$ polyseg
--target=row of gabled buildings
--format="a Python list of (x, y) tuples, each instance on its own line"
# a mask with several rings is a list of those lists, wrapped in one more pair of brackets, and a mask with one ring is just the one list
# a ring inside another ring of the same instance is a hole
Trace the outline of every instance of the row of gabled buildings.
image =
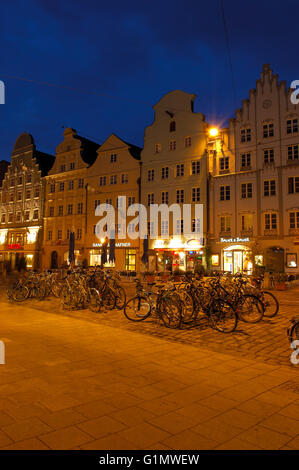
[[(256, 85), (226, 128), (219, 129), (207, 123), (203, 114), (193, 112), (195, 96), (181, 91), (167, 93), (154, 107), (155, 116), (153, 123), (145, 129), (143, 149), (129, 143), (112, 134), (101, 145), (80, 136), (71, 128), (65, 129), (62, 143), (57, 146), (55, 157), (38, 151), (30, 134), (24, 133), (16, 140), (10, 163), (4, 174), (0, 196), (0, 257), (16, 266), (21, 256), (25, 256), (28, 267), (53, 268), (68, 262), (70, 232), (74, 231), (76, 262), (90, 265), (101, 264), (102, 240), (97, 239), (95, 227), (99, 219), (95, 214), (96, 207), (102, 202), (116, 206), (118, 196), (126, 196), (126, 208), (139, 201), (149, 209), (151, 204), (203, 204), (202, 239), (184, 235), (184, 219), (159, 221), (159, 239), (151, 239), (152, 226), (150, 220), (147, 227), (149, 239), (146, 264), (141, 260), (145, 247), (144, 241), (131, 236), (137, 227), (132, 216), (127, 219), (127, 237), (116, 240), (114, 266), (122, 271), (157, 270), (195, 270), (207, 266), (215, 270), (252, 272), (255, 266), (264, 266), (271, 271), (299, 273), (299, 106), (292, 103), (285, 81), (281, 83), (266, 64)], [(192, 218), (192, 231), (196, 232), (197, 220)], [(116, 219), (116, 234), (119, 229)]]

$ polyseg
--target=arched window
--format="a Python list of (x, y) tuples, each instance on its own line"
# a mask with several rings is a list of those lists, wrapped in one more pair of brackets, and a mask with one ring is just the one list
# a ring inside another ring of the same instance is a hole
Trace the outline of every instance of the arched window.
[(171, 121), (170, 124), (170, 132), (174, 132), (176, 129), (176, 123), (175, 121)]

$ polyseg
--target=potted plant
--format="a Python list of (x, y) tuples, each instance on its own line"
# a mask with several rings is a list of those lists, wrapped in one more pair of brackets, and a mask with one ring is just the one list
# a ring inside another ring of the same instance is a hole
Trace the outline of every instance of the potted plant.
[(155, 275), (153, 271), (148, 271), (144, 272), (144, 274), (145, 278), (148, 283), (151, 283), (155, 281)]
[(181, 277), (183, 274), (183, 272), (178, 269), (173, 272), (174, 280), (176, 282), (180, 282), (181, 278)]
[(287, 275), (283, 273), (280, 273), (275, 276), (275, 286), (276, 290), (280, 290), (280, 291), (288, 289), (287, 288)]

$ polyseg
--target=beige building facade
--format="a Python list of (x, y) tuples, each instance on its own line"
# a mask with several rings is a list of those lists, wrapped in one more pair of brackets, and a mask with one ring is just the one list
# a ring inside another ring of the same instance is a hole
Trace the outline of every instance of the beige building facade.
[(209, 165), (209, 243), (211, 250), (212, 269), (235, 272), (244, 271), (251, 274), (256, 264), (264, 267), (268, 271), (299, 273), (299, 111), (299, 106), (291, 103), (290, 93), (284, 81), (279, 82), (278, 76), (274, 75), (269, 65), (264, 65), (260, 78), (256, 83), (256, 88), (249, 91), (249, 99), (243, 101), (242, 108), (236, 111), (235, 117), (229, 121), (229, 127), (222, 130), (215, 139), (211, 139), (208, 145)]
[[(117, 270), (135, 272), (140, 270), (140, 238), (134, 238), (134, 233), (138, 228), (138, 224), (132, 224), (133, 216), (127, 216), (121, 225), (118, 216), (118, 210), (125, 214), (129, 207), (140, 202), (140, 177), (141, 165), (140, 160), (141, 148), (126, 142), (114, 134), (111, 134), (98, 150), (96, 161), (87, 169), (86, 176), (88, 184), (88, 223), (85, 246), (89, 256), (89, 265), (102, 265), (102, 254), (104, 238), (98, 238), (96, 231), (96, 225), (102, 217), (96, 214), (96, 208), (102, 204), (112, 205), (115, 211), (115, 224), (113, 228), (115, 235), (115, 259), (111, 260), (110, 251), (111, 242), (109, 233), (106, 242), (108, 242), (107, 258), (106, 267), (115, 267)], [(118, 201), (118, 197), (125, 198)]]
[(11, 162), (6, 170), (0, 191), (0, 261), (8, 263), (13, 270), (21, 266), (20, 261), (22, 257), (28, 269), (36, 269), (41, 267), (42, 244), (43, 234), (44, 196), (45, 184), (44, 177), (54, 163), (54, 157), (36, 149), (33, 137), (24, 131), (16, 140), (11, 157)]
[[(141, 182), (142, 192), (142, 202), (148, 209), (148, 220), (151, 204), (179, 204), (182, 210), (184, 204), (191, 204), (192, 210), (192, 232), (200, 230), (202, 234), (201, 240), (197, 240), (191, 232), (185, 237), (183, 216), (176, 220), (172, 215), (168, 221), (159, 219), (158, 234), (158, 239), (151, 238), (154, 229), (153, 222), (148, 222), (149, 247), (147, 264), (143, 266), (143, 270), (156, 271), (192, 271), (205, 264), (204, 255), (204, 247), (207, 234), (207, 155), (206, 151), (208, 127), (203, 114), (193, 112), (195, 95), (176, 90), (165, 95), (154, 107), (155, 114), (153, 123), (145, 129), (144, 146), (142, 153), (142, 178)], [(195, 217), (194, 204), (203, 204), (203, 217), (200, 228)]]
[(71, 231), (75, 233), (75, 264), (88, 264), (89, 253), (86, 249), (86, 240), (88, 229), (87, 211), (88, 189), (86, 177), (88, 167), (94, 163), (97, 157), (98, 144), (80, 136), (71, 128), (66, 128), (63, 134), (64, 140), (57, 146), (55, 161), (45, 180), (45, 202), (43, 248), (43, 268), (57, 268), (69, 262), (69, 240)]

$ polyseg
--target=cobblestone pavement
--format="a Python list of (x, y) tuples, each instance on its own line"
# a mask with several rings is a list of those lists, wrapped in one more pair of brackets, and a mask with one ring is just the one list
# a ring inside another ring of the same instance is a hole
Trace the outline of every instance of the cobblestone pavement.
[[(257, 332), (268, 330), (275, 334), (271, 346), (277, 357), (274, 341), (281, 347), (286, 338), (284, 330), (289, 316), (293, 315), (295, 292), (281, 297), (284, 306), (278, 319), (253, 328), (247, 326), (235, 339), (201, 328), (178, 333), (150, 324), (135, 326), (124, 320), (119, 312), (96, 315), (85, 312), (59, 312), (57, 303), (50, 301), (34, 307), (32, 302), (21, 305), (0, 301), (0, 340), (5, 343), (6, 364), (0, 366), (0, 448), (9, 450), (36, 449), (93, 449), (98, 450), (131, 449), (299, 449), (299, 379), (297, 366), (270, 364), (255, 358), (258, 350), (262, 353), (264, 347)], [(239, 348), (246, 355), (255, 359), (240, 357)], [(256, 343), (256, 348), (250, 346), (251, 341)], [(222, 353), (227, 348), (231, 353)], [(268, 355), (263, 352), (262, 359)]]
[[(134, 323), (127, 320), (122, 311), (105, 311), (95, 314), (87, 310), (66, 311), (61, 309), (59, 300), (52, 298), (40, 302), (33, 299), (21, 304), (40, 310), (59, 315), (80, 318), (93, 323), (113, 326), (113, 327), (165, 339), (170, 341), (193, 345), (199, 348), (203, 347), (216, 352), (224, 352), (250, 359), (257, 359), (270, 364), (277, 364), (290, 365), (290, 357), (291, 351), (286, 332), (292, 317), (299, 316), (299, 286), (286, 291), (280, 292), (274, 291), (280, 303), (280, 309), (278, 315), (273, 318), (265, 318), (258, 324), (239, 323), (236, 331), (231, 334), (224, 334), (211, 329), (208, 325), (204, 316), (194, 326), (186, 326), (179, 330), (169, 330), (152, 318), (140, 323)], [(128, 297), (134, 294), (133, 289), (129, 283), (126, 289)]]

